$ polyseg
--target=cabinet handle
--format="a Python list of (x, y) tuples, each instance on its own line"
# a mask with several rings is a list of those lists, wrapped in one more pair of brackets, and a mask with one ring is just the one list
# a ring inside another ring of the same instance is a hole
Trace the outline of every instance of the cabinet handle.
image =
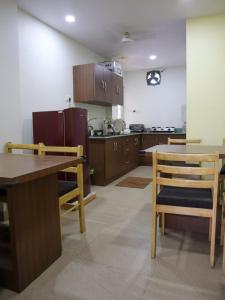
[(107, 84), (105, 80), (105, 92), (107, 88)]
[(113, 150), (116, 151), (118, 150), (118, 146), (117, 142), (114, 142), (113, 145)]
[(102, 86), (103, 90), (104, 88), (104, 80), (101, 80)]

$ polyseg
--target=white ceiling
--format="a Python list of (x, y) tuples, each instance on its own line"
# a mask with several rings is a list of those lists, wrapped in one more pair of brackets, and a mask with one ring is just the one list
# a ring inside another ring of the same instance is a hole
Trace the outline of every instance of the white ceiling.
[[(17, 0), (18, 6), (32, 15), (83, 44), (96, 53), (103, 57), (118, 57), (125, 68), (130, 70), (157, 67), (165, 67), (185, 64), (185, 18), (190, 17), (203, 16), (225, 12), (225, 0)], [(132, 37), (135, 41), (129, 44), (121, 44), (120, 40), (125, 30), (133, 33)], [(65, 14), (72, 14), (76, 16), (76, 22), (70, 25), (64, 21)], [(156, 54), (158, 58), (153, 62), (148, 59), (149, 54)]]

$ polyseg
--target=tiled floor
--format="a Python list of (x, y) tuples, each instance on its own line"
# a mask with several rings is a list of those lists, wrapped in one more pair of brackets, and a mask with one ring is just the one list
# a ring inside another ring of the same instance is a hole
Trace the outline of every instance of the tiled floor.
[[(79, 234), (78, 218), (73, 213), (62, 221), (63, 243), (63, 255), (44, 273), (20, 294), (5, 290), (0, 290), (0, 299), (53, 300), (134, 300), (149, 299), (153, 300), (168, 299), (176, 300), (191, 299), (225, 299), (225, 277), (221, 271), (221, 257), (217, 257), (217, 263), (214, 269), (210, 268), (209, 261), (207, 236), (171, 232), (164, 236), (158, 236), (158, 257), (154, 260), (150, 260), (150, 239), (151, 235), (150, 218), (150, 186), (144, 189), (123, 188), (114, 186), (117, 181), (106, 187), (92, 187), (97, 193), (97, 199), (86, 207), (86, 215), (87, 231), (84, 235)], [(149, 167), (139, 167), (128, 175), (150, 177)]]

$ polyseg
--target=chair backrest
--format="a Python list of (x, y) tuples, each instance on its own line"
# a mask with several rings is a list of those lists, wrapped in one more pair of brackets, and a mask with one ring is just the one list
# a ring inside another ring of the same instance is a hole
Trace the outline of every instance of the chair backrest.
[(203, 141), (200, 139), (178, 139), (168, 138), (168, 144), (172, 144), (177, 145), (181, 144), (182, 145), (194, 143), (200, 143)]
[[(153, 189), (155, 189), (155, 194), (159, 186), (171, 186), (175, 187), (196, 188), (202, 188), (204, 189), (209, 188), (213, 190), (214, 195), (214, 199), (216, 199), (218, 182), (219, 164), (219, 154), (182, 154), (170, 153), (156, 152), (156, 150), (153, 154)], [(207, 162), (207, 166), (191, 166), (193, 167), (185, 166), (175, 166), (170, 164), (175, 161), (176, 162), (191, 162), (202, 163)], [(182, 178), (175, 178), (176, 175), (182, 176)], [(195, 178), (192, 178), (194, 174)]]
[[(81, 158), (83, 155), (83, 147), (84, 146), (80, 145), (76, 147), (72, 147), (54, 146), (45, 146), (44, 144), (40, 144), (39, 153), (40, 155), (44, 155), (47, 153), (55, 153), (53, 154), (59, 153), (75, 155), (76, 157)], [(83, 166), (82, 162), (78, 164), (77, 167), (71, 167), (61, 170), (61, 172), (72, 173), (76, 174), (77, 176), (77, 184), (81, 191), (82, 197), (83, 195)]]
[(83, 156), (83, 146), (81, 145), (74, 147), (55, 146), (45, 146), (44, 144), (40, 144), (39, 150), (41, 155), (45, 155), (47, 153), (56, 153), (73, 154), (79, 157)]
[(37, 151), (38, 154), (40, 154), (40, 146), (44, 144), (41, 143), (37, 144), (15, 144), (11, 142), (7, 142), (5, 145), (5, 153), (12, 153), (12, 151), (17, 149), (20, 150), (28, 150)]

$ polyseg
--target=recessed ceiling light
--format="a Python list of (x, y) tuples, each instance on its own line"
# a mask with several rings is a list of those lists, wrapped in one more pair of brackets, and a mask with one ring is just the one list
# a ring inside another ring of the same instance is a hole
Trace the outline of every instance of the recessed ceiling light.
[(66, 21), (66, 22), (70, 23), (74, 23), (75, 21), (75, 16), (71, 15), (66, 15), (65, 19)]
[(150, 55), (149, 58), (150, 60), (154, 60), (158, 57), (155, 55)]

